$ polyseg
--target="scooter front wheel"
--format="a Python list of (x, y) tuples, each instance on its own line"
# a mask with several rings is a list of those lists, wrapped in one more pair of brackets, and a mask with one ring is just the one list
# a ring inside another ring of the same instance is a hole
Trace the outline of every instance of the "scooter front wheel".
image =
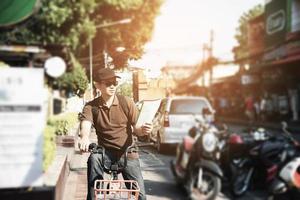
[[(199, 172), (200, 170), (195, 171), (192, 175), (191, 178), (189, 185), (189, 194), (190, 200), (200, 200), (198, 199), (205, 200), (212, 200), (216, 199), (216, 198), (219, 193), (221, 189), (221, 178), (212, 173), (204, 169), (202, 169), (202, 176), (200, 175), (199, 177)], [(199, 178), (201, 178), (201, 185), (199, 185)]]
[(238, 197), (244, 195), (247, 191), (249, 187), (250, 182), (253, 171), (253, 168), (247, 169), (248, 168), (244, 169), (240, 169), (234, 176), (232, 184), (232, 192), (234, 196)]

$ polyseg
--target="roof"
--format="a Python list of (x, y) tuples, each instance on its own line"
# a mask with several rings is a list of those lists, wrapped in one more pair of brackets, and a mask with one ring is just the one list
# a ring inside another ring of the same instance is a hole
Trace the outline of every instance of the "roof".
[(34, 66), (37, 67), (43, 67), (44, 65), (45, 60), (46, 60), (52, 56), (58, 56), (63, 58), (66, 62), (69, 69), (72, 68), (72, 64), (71, 61), (67, 48), (61, 45), (49, 45), (45, 46), (31, 45), (25, 45), (17, 44), (15, 45), (0, 45), (0, 61), (2, 61), (6, 63), (11, 66), (25, 67), (28, 66), (29, 61), (32, 61)]

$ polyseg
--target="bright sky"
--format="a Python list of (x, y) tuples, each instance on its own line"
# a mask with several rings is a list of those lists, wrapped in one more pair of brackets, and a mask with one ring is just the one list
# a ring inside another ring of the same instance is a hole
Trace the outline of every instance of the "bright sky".
[(238, 21), (242, 14), (255, 6), (259, 4), (264, 4), (264, 0), (211, 0), (207, 1), (201, 0), (166, 0), (162, 6), (160, 15), (156, 18), (154, 34), (151, 41), (145, 47), (146, 53), (140, 61), (131, 64), (138, 67), (148, 68), (153, 71), (157, 71), (167, 63), (182, 64), (195, 64), (200, 62), (203, 56), (202, 49), (204, 43), (209, 43), (210, 33), (212, 29), (214, 31), (213, 54), (217, 57), (226, 60), (231, 60), (233, 57), (231, 50), (237, 43), (234, 38), (235, 31), (239, 24)]

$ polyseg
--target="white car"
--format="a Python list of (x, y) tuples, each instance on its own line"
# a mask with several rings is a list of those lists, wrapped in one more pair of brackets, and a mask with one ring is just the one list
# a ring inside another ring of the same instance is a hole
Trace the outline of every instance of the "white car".
[(175, 97), (170, 97), (162, 99), (159, 109), (156, 114), (153, 120), (153, 130), (149, 138), (156, 143), (157, 150), (160, 151), (163, 144), (176, 144), (181, 142), (184, 136), (188, 134), (189, 129), (195, 125), (195, 118), (203, 117), (202, 115), (203, 109), (208, 110), (210, 114), (209, 117), (211, 121), (213, 121), (215, 112), (208, 100), (204, 97), (188, 96), (179, 96)]

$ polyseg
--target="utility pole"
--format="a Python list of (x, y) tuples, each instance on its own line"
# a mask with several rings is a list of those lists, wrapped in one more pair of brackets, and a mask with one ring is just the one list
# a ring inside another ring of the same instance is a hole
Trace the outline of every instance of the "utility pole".
[[(93, 93), (93, 57), (93, 38), (90, 38), (89, 43), (89, 60), (90, 80), (90, 94), (92, 100), (94, 96)], [(127, 19), (118, 20), (120, 21), (115, 21), (98, 25), (95, 26), (96, 30), (99, 29), (113, 26), (122, 24), (126, 24), (131, 23), (132, 19), (130, 18), (125, 18)], [(105, 68), (107, 68), (107, 58), (108, 56), (106, 50), (106, 41), (104, 41), (104, 48), (103, 52)]]
[[(208, 50), (209, 54), (209, 55), (208, 59), (212, 61), (213, 57), (213, 46), (214, 36), (214, 32), (212, 29), (210, 32), (210, 42)], [(210, 63), (209, 70), (209, 84), (210, 88), (212, 86), (213, 72), (213, 63)]]
[(213, 63), (209, 63), (213, 60), (213, 49), (214, 33), (212, 29), (210, 32), (210, 37), (209, 44), (204, 43), (203, 46), (202, 50), (203, 52), (202, 63), (204, 68), (202, 74), (202, 85), (205, 86), (206, 79), (205, 76), (207, 69), (209, 73), (209, 86), (213, 85), (212, 84), (213, 72)]
[[(207, 58), (206, 57), (206, 52), (208, 48), (206, 43), (204, 44), (203, 45), (203, 50), (202, 48), (203, 53), (202, 62), (202, 67), (205, 67), (204, 64)], [(205, 70), (205, 68), (202, 73), (202, 85), (204, 88), (205, 84), (205, 72), (204, 74)]]
[(89, 66), (90, 76), (89, 74), (90, 78), (90, 99), (92, 99), (94, 95), (93, 94), (93, 55), (92, 57), (93, 53), (93, 46), (92, 39), (90, 39), (89, 42)]
[(107, 48), (106, 45), (106, 41), (104, 40), (103, 56), (104, 60), (104, 67), (107, 68), (108, 68), (108, 57), (107, 59), (108, 55), (106, 49)]

